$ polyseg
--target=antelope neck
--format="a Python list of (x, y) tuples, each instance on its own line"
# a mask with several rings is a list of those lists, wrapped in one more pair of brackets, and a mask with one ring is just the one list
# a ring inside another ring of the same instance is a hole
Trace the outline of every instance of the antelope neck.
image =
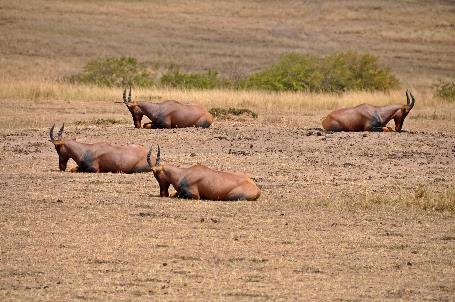
[(382, 107), (381, 107), (377, 109), (377, 112), (381, 118), (382, 121), (384, 122), (388, 122), (398, 110), (402, 108), (402, 106), (400, 105), (390, 105)]
[(164, 172), (168, 180), (171, 184), (178, 184), (181, 179), (182, 174), (182, 169), (180, 168), (169, 165), (163, 165), (163, 174)]
[(86, 150), (86, 149), (82, 144), (77, 142), (73, 140), (68, 140), (66, 141), (65, 142), (65, 147), (67, 151), (69, 157), (73, 159), (74, 161), (78, 163), (80, 160), (83, 154)]

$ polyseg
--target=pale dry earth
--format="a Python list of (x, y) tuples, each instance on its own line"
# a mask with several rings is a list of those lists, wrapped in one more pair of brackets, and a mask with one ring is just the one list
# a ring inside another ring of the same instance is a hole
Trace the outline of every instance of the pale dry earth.
[[(140, 130), (132, 128), (129, 114), (121, 103), (47, 101), (25, 102), (0, 101), (0, 170), (0, 209), (0, 300), (225, 300), (229, 301), (248, 300), (422, 300), (452, 301), (455, 297), (455, 221), (453, 213), (428, 210), (393, 202), (377, 203), (376, 198), (389, 198), (397, 194), (411, 199), (422, 189), (442, 193), (453, 187), (455, 179), (454, 126), (450, 121), (427, 118), (432, 112), (416, 110), (405, 123), (405, 133), (326, 133), (315, 129), (326, 112), (286, 113), (259, 113), (258, 119), (239, 117), (217, 120), (210, 129)], [(48, 128), (54, 123), (66, 122), (65, 136), (88, 142), (140, 143), (147, 147), (161, 144), (163, 161), (183, 166), (201, 163), (219, 169), (245, 171), (255, 179), (263, 193), (259, 200), (251, 202), (219, 202), (179, 200), (158, 197), (158, 186), (152, 174), (76, 174), (58, 171), (57, 154), (48, 139)], [(116, 121), (114, 125), (102, 124), (100, 118)]]

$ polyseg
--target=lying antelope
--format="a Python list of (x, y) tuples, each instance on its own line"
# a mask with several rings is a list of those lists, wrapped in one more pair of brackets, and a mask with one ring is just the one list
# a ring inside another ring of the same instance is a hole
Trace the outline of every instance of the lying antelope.
[(151, 170), (149, 163), (150, 159), (147, 160), (147, 149), (142, 146), (136, 145), (128, 145), (122, 146), (103, 143), (98, 143), (90, 144), (77, 142), (71, 139), (63, 139), (63, 134), (64, 126), (63, 124), (57, 135), (57, 140), (54, 136), (55, 123), (50, 130), (50, 140), (54, 145), (59, 157), (59, 169), (64, 172), (67, 167), (67, 161), (71, 158), (76, 162), (77, 167), (71, 169), (71, 172), (91, 172), (95, 173), (102, 172), (125, 173), (134, 173), (147, 172)]
[(152, 147), (147, 154), (147, 160), (160, 187), (160, 197), (169, 197), (168, 189), (171, 184), (177, 192), (175, 196), (181, 198), (231, 201), (244, 200), (255, 200), (259, 198), (261, 192), (252, 179), (245, 174), (240, 172), (226, 172), (214, 170), (199, 164), (188, 168), (180, 168), (169, 165), (161, 164), (160, 157), (160, 148), (158, 145), (157, 157), (154, 165), (151, 161)]
[(132, 115), (135, 128), (141, 128), (141, 122), (143, 115), (147, 116), (151, 121), (151, 123), (144, 123), (143, 128), (153, 129), (160, 128), (173, 128), (196, 127), (208, 128), (212, 123), (214, 119), (213, 117), (206, 109), (199, 105), (187, 104), (183, 104), (177, 101), (169, 100), (159, 103), (150, 103), (134, 101), (131, 101), (131, 89), (130, 87), (128, 98), (126, 96), (126, 88), (123, 93), (123, 101)]
[(380, 132), (393, 131), (390, 127), (386, 127), (387, 124), (392, 118), (395, 123), (395, 131), (400, 132), (402, 128), (404, 120), (414, 106), (415, 102), (415, 98), (408, 89), (406, 92), (407, 101), (407, 105), (391, 105), (380, 107), (367, 104), (362, 104), (352, 108), (346, 108), (333, 111), (322, 121), (322, 125), (325, 130), (334, 131), (378, 131)]

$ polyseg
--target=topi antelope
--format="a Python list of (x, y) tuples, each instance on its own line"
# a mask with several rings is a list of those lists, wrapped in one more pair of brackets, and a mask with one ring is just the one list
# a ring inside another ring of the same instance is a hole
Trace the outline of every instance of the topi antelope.
[(392, 118), (395, 123), (395, 131), (400, 132), (402, 128), (404, 120), (414, 106), (415, 102), (415, 98), (408, 89), (406, 92), (407, 101), (407, 105), (391, 105), (380, 107), (378, 107), (366, 104), (362, 104), (352, 108), (346, 108), (333, 111), (322, 121), (322, 125), (325, 130), (332, 131), (375, 131), (382, 132), (393, 131), (390, 127), (386, 127), (387, 124)]
[(103, 143), (98, 143), (90, 144), (77, 142), (71, 139), (63, 139), (64, 123), (58, 132), (56, 140), (54, 136), (55, 123), (50, 130), (50, 140), (54, 145), (59, 157), (59, 169), (64, 172), (67, 167), (67, 161), (71, 158), (76, 162), (77, 167), (71, 169), (71, 172), (91, 172), (95, 173), (102, 172), (125, 173), (132, 173), (149, 172), (151, 169), (147, 159), (147, 149), (142, 146), (136, 145), (126, 145), (122, 146)]
[(169, 197), (168, 189), (171, 184), (177, 192), (175, 196), (180, 198), (230, 201), (245, 200), (255, 200), (259, 198), (261, 192), (252, 179), (245, 174), (240, 172), (226, 172), (214, 170), (199, 164), (188, 168), (180, 168), (169, 165), (161, 164), (160, 155), (160, 147), (158, 147), (156, 162), (152, 163), (151, 159), (152, 147), (147, 154), (147, 160), (160, 187), (160, 197)]
[(173, 128), (196, 127), (208, 128), (212, 123), (214, 119), (213, 117), (206, 109), (199, 105), (187, 104), (183, 104), (177, 101), (169, 100), (159, 103), (150, 103), (134, 101), (131, 101), (131, 88), (130, 86), (128, 98), (126, 96), (126, 88), (123, 93), (123, 101), (132, 115), (135, 128), (141, 128), (141, 122), (143, 115), (147, 116), (151, 121), (151, 123), (144, 123), (143, 128)]

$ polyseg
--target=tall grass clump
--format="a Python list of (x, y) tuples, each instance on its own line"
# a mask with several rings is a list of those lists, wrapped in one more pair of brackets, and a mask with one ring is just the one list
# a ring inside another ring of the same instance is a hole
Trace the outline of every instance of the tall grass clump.
[(451, 102), (455, 102), (455, 81), (441, 81), (434, 85), (435, 89), (435, 96), (436, 96), (444, 100)]
[(213, 70), (209, 70), (205, 73), (185, 73), (173, 68), (171, 68), (161, 76), (160, 80), (160, 84), (165, 87), (168, 87), (184, 89), (213, 89), (224, 85), (222, 83), (218, 76), (218, 72)]
[(277, 63), (266, 69), (239, 81), (238, 86), (239, 89), (249, 89), (279, 91), (296, 91), (315, 92), (340, 93), (346, 91), (388, 91), (399, 87), (399, 81), (389, 70), (379, 66), (377, 57), (367, 54), (360, 54), (353, 52), (346, 52), (342, 53), (336, 53), (323, 57), (311, 55), (292, 53), (281, 56)]
[(83, 68), (82, 72), (65, 79), (71, 83), (76, 83), (110, 87), (120, 87), (131, 86), (148, 87), (152, 85), (153, 81), (149, 74), (143, 65), (138, 62), (134, 57), (114, 57), (95, 59), (89, 61)]

